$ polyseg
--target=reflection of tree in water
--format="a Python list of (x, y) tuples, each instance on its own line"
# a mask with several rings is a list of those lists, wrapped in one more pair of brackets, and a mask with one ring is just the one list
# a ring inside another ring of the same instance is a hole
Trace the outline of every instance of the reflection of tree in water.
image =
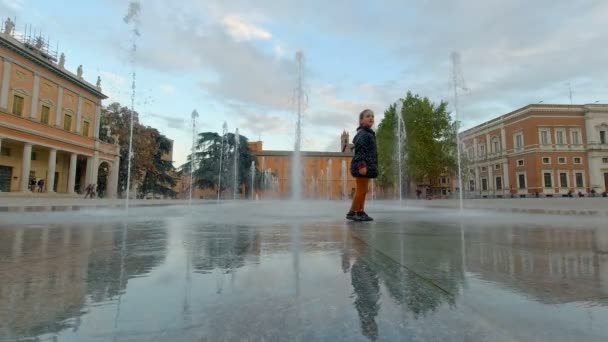
[(378, 314), (379, 281), (383, 282), (391, 298), (405, 310), (412, 313), (415, 318), (434, 311), (444, 303), (454, 305), (455, 299), (464, 283), (464, 271), (462, 261), (462, 247), (460, 243), (454, 243), (454, 236), (449, 235), (457, 232), (439, 230), (434, 227), (407, 227), (407, 234), (397, 233), (371, 235), (369, 231), (354, 232), (353, 246), (357, 254), (357, 259), (351, 270), (352, 284), (357, 297), (355, 304), (361, 320), (362, 333), (370, 339), (375, 339), (378, 335), (377, 326), (373, 318)]
[[(95, 253), (90, 258), (87, 276), (88, 286), (87, 292), (94, 301), (102, 301), (116, 296), (127, 287), (128, 279), (147, 274), (153, 269), (164, 262), (167, 251), (167, 231), (162, 224), (143, 223), (127, 227), (126, 251), (123, 256), (122, 248), (123, 242), (122, 226), (117, 226), (110, 230), (99, 232), (101, 238), (112, 239), (112, 251), (103, 251)], [(124, 272), (121, 284), (121, 263), (124, 256)]]
[(207, 231), (201, 232), (195, 230), (188, 232), (193, 235), (188, 238), (187, 248), (191, 249), (192, 262), (195, 272), (204, 273), (209, 273), (215, 269), (220, 269), (230, 271), (245, 266), (245, 259), (249, 256), (259, 256), (260, 252), (260, 244), (258, 232), (247, 228), (223, 226), (216, 231), (211, 233)]

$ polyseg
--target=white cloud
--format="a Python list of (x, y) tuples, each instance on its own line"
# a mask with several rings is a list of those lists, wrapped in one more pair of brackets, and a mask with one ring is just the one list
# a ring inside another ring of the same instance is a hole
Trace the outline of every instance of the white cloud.
[(242, 18), (236, 15), (229, 15), (222, 18), (222, 23), (225, 28), (230, 35), (237, 41), (264, 40), (268, 40), (272, 38), (272, 34), (260, 27), (254, 25), (247, 22)]
[(164, 94), (169, 95), (174, 94), (176, 90), (175, 86), (170, 84), (163, 84), (159, 86), (160, 91)]
[[(13, 11), (17, 11), (22, 9), (23, 7), (23, 0), (2, 0), (1, 3), (2, 6), (7, 8)], [(1, 18), (4, 20), (5, 20), (5, 18)]]

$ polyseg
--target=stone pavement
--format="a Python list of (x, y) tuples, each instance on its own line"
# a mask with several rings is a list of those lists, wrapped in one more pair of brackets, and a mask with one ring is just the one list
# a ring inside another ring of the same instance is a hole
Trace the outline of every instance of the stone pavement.
[(64, 211), (0, 212), (0, 340), (83, 341), (426, 341), (608, 341), (608, 299), (608, 228), (603, 218), (520, 214), (469, 210), (462, 216), (454, 209), (412, 207), (389, 201), (369, 203), (368, 211), (377, 221), (365, 223), (348, 222), (343, 218), (348, 202), (306, 201), (241, 201), (202, 205), (140, 206), (131, 209), (128, 216), (121, 208), (88, 208)]

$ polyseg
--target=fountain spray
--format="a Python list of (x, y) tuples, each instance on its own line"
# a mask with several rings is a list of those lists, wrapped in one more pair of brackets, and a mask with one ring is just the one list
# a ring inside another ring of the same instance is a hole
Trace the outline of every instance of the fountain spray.
[(132, 146), (133, 140), (133, 136), (134, 116), (135, 112), (134, 107), (135, 99), (136, 81), (135, 62), (137, 47), (137, 39), (140, 35), (138, 27), (139, 27), (139, 17), (141, 10), (141, 5), (139, 1), (135, 0), (129, 3), (128, 13), (123, 19), (124, 22), (128, 24), (132, 24), (132, 43), (131, 56), (132, 78), (131, 109), (129, 135), (128, 163), (125, 207), (128, 211), (129, 203), (131, 180), (131, 170), (133, 154), (133, 150)]
[(301, 179), (302, 175), (301, 160), (301, 137), (302, 115), (305, 103), (305, 96), (303, 87), (304, 69), (304, 55), (302, 51), (296, 52), (297, 74), (296, 99), (296, 106), (297, 114), (294, 149), (292, 159), (292, 180), (291, 184), (292, 192), (292, 198), (297, 200), (301, 199), (302, 192), (301, 187), (302, 182)]
[(458, 93), (459, 88), (466, 91), (468, 90), (465, 84), (460, 65), (460, 54), (457, 52), (452, 52), (451, 57), (452, 60), (453, 74), (454, 106), (456, 129), (456, 143), (457, 157), (458, 173), (459, 195), (459, 206), (461, 216), (463, 211), (463, 193), (462, 174), (461, 159), (460, 142), (459, 129), (460, 125), (459, 118)]
[(220, 199), (221, 191), (221, 185), (222, 167), (223, 159), (224, 145), (227, 133), (228, 127), (226, 122), (224, 122), (222, 128), (222, 138), (221, 145), (220, 158), (218, 180), (218, 190), (217, 201), (221, 200)]
[(191, 114), (192, 124), (192, 140), (190, 168), (190, 180), (189, 203), (191, 206), (192, 198), (193, 187), (194, 185), (193, 178), (195, 163), (195, 158), (196, 136), (196, 119), (197, 119), (199, 115), (197, 111), (193, 110)]

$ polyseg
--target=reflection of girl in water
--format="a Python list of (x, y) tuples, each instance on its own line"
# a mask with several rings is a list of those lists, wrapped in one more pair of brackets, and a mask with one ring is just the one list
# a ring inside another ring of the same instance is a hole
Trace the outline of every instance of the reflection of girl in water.
[[(351, 268), (351, 281), (356, 297), (354, 303), (359, 315), (362, 334), (374, 342), (378, 337), (378, 327), (375, 318), (378, 314), (380, 308), (379, 299), (380, 299), (378, 275), (363, 258), (360, 254)], [(363, 247), (363, 252), (365, 251), (365, 247)]]

